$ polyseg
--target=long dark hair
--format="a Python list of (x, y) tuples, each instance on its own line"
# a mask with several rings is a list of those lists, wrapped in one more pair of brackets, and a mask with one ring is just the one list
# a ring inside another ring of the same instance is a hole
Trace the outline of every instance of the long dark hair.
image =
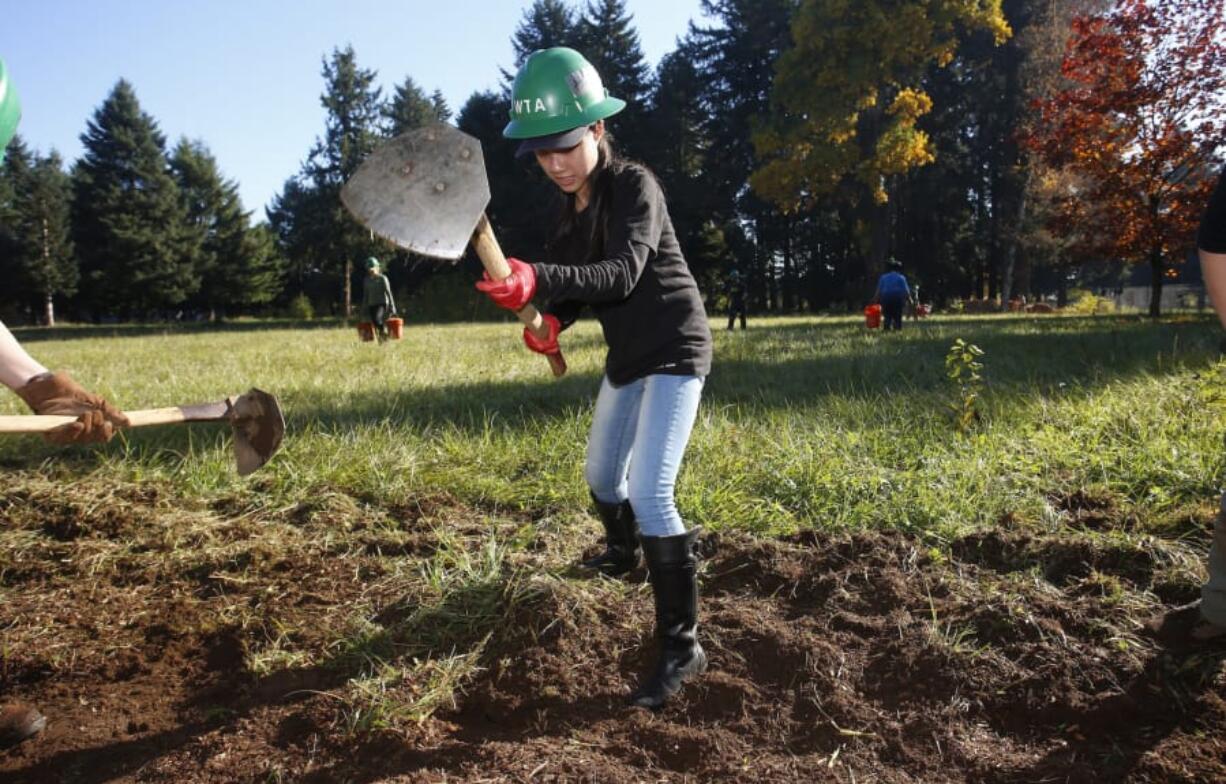
[[(602, 253), (607, 230), (608, 215), (612, 199), (612, 184), (616, 174), (627, 166), (634, 164), (618, 155), (613, 147), (611, 132), (607, 128), (597, 143), (598, 157), (596, 165), (590, 175), (591, 189), (589, 201), (585, 211), (592, 216), (588, 236), (582, 237), (588, 250), (588, 257), (583, 261), (591, 261)], [(549, 241), (551, 249), (565, 246), (581, 228), (580, 215), (575, 208), (576, 194), (561, 193), (556, 204), (553, 229)]]

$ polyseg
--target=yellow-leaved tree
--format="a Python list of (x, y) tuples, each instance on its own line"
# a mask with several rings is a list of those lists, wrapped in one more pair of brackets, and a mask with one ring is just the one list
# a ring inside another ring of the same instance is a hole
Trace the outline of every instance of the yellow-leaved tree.
[(988, 31), (999, 46), (1013, 34), (998, 0), (801, 0), (792, 22), (792, 45), (778, 60), (771, 96), (772, 114), (756, 124), (754, 142), (758, 158), (764, 162), (749, 179), (754, 190), (786, 212), (797, 212), (846, 184), (857, 203), (857, 228), (870, 277), (881, 269), (888, 243), (890, 178), (935, 161), (933, 142), (917, 123), (934, 105), (922, 85), (926, 70), (951, 63), (962, 38), (973, 31)]

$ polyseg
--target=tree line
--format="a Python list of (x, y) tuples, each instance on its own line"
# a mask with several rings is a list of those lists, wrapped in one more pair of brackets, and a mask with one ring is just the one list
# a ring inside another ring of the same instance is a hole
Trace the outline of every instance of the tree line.
[(190, 312), (220, 316), (272, 303), (282, 289), (284, 259), (267, 224), (252, 224), (251, 213), (242, 208), (235, 182), (222, 177), (216, 160), (202, 142), (183, 139), (170, 151), (153, 118), (141, 110), (132, 85), (121, 79), (91, 118), (82, 137), (85, 152), (68, 173), (56, 152), (44, 156), (31, 151), (19, 136), (10, 143), (0, 175), (0, 273), (6, 283), (0, 301), (7, 317), (54, 324), (57, 302), (78, 319), (162, 319)]
[(183, 140), (171, 151), (129, 84), (121, 80), (87, 124), (83, 156), (67, 173), (55, 152), (42, 157), (16, 141), (0, 174), (0, 309), (47, 321), (57, 303), (78, 318), (145, 318), (169, 311), (221, 315), (307, 304), (315, 312), (348, 313), (359, 262), (370, 254), (386, 259), (395, 286), (423, 319), (491, 315), (469, 289), (476, 262), (454, 268), (398, 252), (372, 237), (341, 208), (339, 188), (380, 141), (431, 122), (451, 122), (482, 141), (492, 194), (488, 212), (508, 253), (540, 259), (554, 188), (502, 138), (514, 71), (533, 50), (564, 44), (584, 53), (627, 108), (610, 122), (618, 150), (651, 166), (667, 193), (679, 239), (711, 308), (723, 307), (725, 280), (734, 269), (747, 281), (751, 311), (788, 312), (857, 309), (869, 296), (887, 257), (899, 259), (927, 302), (1064, 294), (1085, 262), (1105, 262), (1118, 282), (1130, 263), (1148, 265), (1154, 294), (1185, 258), (1224, 147), (1222, 9), (1216, 0), (712, 0), (653, 71), (623, 0), (534, 0), (511, 35), (515, 61), (502, 71), (501, 89), (473, 93), (454, 114), (441, 95), (406, 75), (385, 97), (376, 70), (362, 67), (352, 46), (335, 49), (322, 59), (324, 130), (266, 210), (267, 221), (254, 222), (203, 142)]

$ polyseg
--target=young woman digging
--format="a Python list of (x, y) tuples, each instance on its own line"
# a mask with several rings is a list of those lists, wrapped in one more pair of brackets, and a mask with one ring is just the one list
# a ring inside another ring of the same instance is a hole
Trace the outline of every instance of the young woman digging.
[(513, 274), (501, 282), (485, 280), (477, 284), (497, 305), (517, 311), (536, 295), (542, 303), (550, 337), (541, 341), (525, 330), (524, 339), (531, 350), (548, 355), (559, 351), (557, 337), (588, 305), (601, 324), (608, 350), (587, 448), (585, 476), (605, 531), (605, 551), (582, 566), (614, 577), (637, 566), (640, 544), (648, 566), (655, 602), (659, 660), (630, 697), (635, 705), (657, 709), (688, 680), (704, 671), (708, 661), (697, 639), (697, 586), (694, 547), (698, 529), (687, 531), (675, 506), (674, 487), (712, 360), (711, 333), (701, 297), (676, 238), (662, 190), (649, 169), (617, 157), (604, 121), (624, 108), (625, 102), (608, 95), (597, 72), (577, 51), (560, 47), (534, 52), (518, 72), (513, 86), (510, 119), (503, 136), (521, 141), (517, 155), (534, 155), (542, 171), (558, 187), (558, 204), (544, 264), (508, 259)]

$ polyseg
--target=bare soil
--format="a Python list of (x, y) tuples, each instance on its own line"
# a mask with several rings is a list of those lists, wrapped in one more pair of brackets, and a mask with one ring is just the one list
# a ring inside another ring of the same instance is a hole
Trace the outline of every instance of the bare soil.
[[(50, 721), (40, 738), (0, 753), (0, 780), (7, 782), (247, 782), (726, 781), (767, 782), (1226, 782), (1226, 645), (1193, 647), (1156, 641), (1143, 624), (1157, 613), (1195, 597), (1203, 530), (1188, 549), (1172, 541), (1102, 534), (1134, 524), (1089, 498), (1062, 499), (1074, 525), (1063, 535), (1039, 535), (1011, 521), (938, 547), (903, 533), (805, 534), (777, 541), (715, 533), (703, 538), (701, 638), (712, 663), (708, 673), (659, 714), (626, 707), (624, 699), (650, 661), (651, 595), (640, 570), (627, 590), (585, 591), (561, 570), (556, 586), (509, 605), (481, 651), (480, 669), (451, 701), (417, 723), (354, 730), (337, 696), (354, 673), (341, 656), (256, 674), (248, 655), (282, 629), (304, 649), (337, 618), (360, 604), (389, 625), (412, 604), (386, 577), (407, 560), (432, 557), (440, 518), (480, 541), (483, 514), (444, 499), (378, 513), (399, 522), (393, 529), (373, 524), (363, 503), (312, 501), (287, 510), (258, 510), (239, 500), (196, 509), (158, 489), (76, 487), (68, 491), (31, 482), (0, 490), (0, 529), (6, 551), (0, 564), (0, 694), (38, 704)], [(246, 540), (263, 515), (302, 528), (318, 546), (285, 552)], [(170, 529), (199, 526), (196, 556)], [(329, 545), (326, 532), (344, 530), (344, 548)]]

